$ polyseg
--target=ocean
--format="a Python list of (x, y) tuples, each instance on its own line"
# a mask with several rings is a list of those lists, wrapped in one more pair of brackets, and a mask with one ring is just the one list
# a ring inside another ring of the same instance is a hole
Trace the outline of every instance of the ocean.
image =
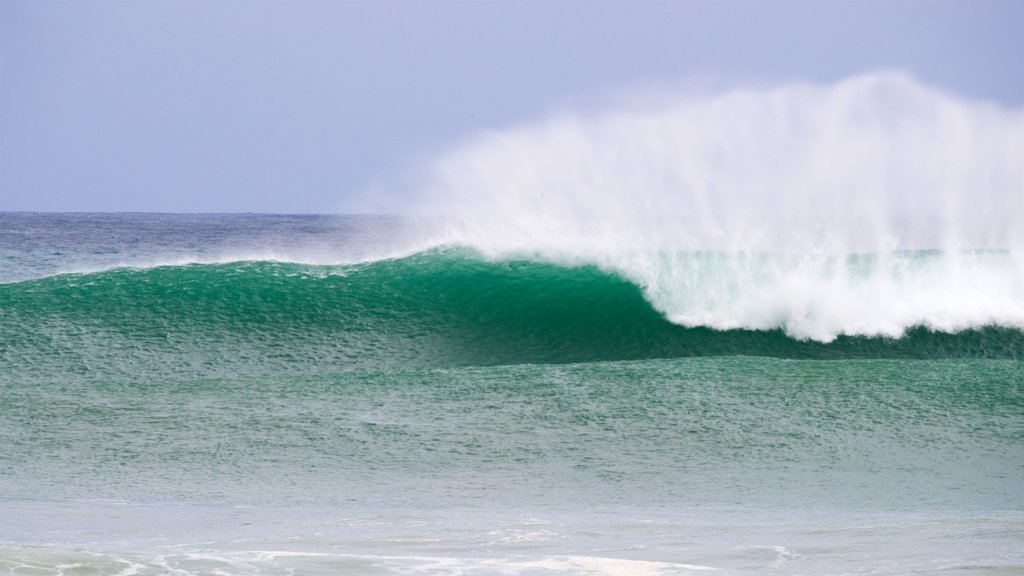
[(22, 575), (248, 574), (623, 575), (1024, 574), (1024, 256), (1001, 248), (819, 252), (612, 248), (532, 245), (514, 250), (488, 242), (486, 229), (468, 241), (412, 218), (362, 216), (0, 213), (0, 572)]

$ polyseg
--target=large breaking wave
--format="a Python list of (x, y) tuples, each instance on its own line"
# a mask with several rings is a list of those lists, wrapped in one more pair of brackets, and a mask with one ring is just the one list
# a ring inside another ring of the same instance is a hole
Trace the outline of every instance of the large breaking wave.
[[(1024, 111), (958, 99), (896, 74), (875, 74), (824, 86), (797, 86), (680, 97), (664, 105), (556, 118), (544, 123), (483, 134), (436, 158), (414, 179), (415, 213), (411, 221), (350, 217), (333, 236), (322, 221), (309, 234), (301, 221), (278, 231), (267, 246), (260, 245), (262, 218), (243, 219), (243, 251), (227, 259), (196, 238), (213, 263), (184, 265), (180, 254), (166, 261), (176, 265), (64, 274), (0, 284), (0, 356), (9, 374), (211, 375), (274, 371), (370, 370), (530, 362), (565, 362), (722, 354), (815, 358), (908, 357), (1024, 358)], [(29, 240), (12, 262), (51, 258)], [(321, 263), (316, 265), (261, 260), (284, 245), (286, 259)], [(141, 254), (117, 253), (116, 258), (161, 258), (155, 244)], [(195, 233), (187, 221), (159, 241)]]
[[(439, 250), (403, 258), (349, 266), (319, 266), (259, 261), (111, 270), (86, 274), (69, 274), (0, 285), (0, 355), (5, 377), (26, 381), (41, 378), (211, 378), (274, 373), (295, 374), (355, 370), (390, 370), (512, 363), (572, 362), (714, 355), (762, 355), (792, 358), (939, 358), (955, 357), (1024, 358), (1024, 331), (992, 326), (950, 334), (916, 327), (899, 339), (842, 336), (829, 343), (793, 340), (778, 329), (719, 331), (675, 325), (649, 304), (638, 286), (594, 266), (569, 267), (527, 260), (491, 261), (469, 251)], [(710, 256), (693, 256), (702, 267)]]

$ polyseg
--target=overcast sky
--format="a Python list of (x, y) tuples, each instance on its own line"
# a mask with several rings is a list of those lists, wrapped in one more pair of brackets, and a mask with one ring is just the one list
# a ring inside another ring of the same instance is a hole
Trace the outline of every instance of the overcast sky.
[(924, 83), (969, 98), (1018, 107), (1023, 103), (1024, 1), (773, 1), (478, 1), (340, 2), (285, 1), (96, 1), (0, 0), (0, 210), (228, 212), (328, 212), (357, 210), (368, 190), (382, 187), (417, 161), (435, 155), (474, 133), (536, 120), (554, 112), (595, 105), (624, 91), (710, 81), (733, 84), (799, 81), (827, 82), (878, 69), (903, 69)]

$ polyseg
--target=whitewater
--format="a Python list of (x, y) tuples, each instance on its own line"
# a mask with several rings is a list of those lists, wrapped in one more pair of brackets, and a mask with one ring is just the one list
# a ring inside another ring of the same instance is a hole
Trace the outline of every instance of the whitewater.
[(450, 242), (475, 246), (490, 255), (533, 254), (563, 262), (591, 262), (617, 272), (642, 287), (650, 301), (674, 323), (715, 328), (781, 329), (795, 338), (828, 341), (841, 334), (898, 336), (916, 324), (947, 332), (987, 324), (1024, 325), (1024, 111), (965, 101), (919, 85), (902, 74), (890, 73), (852, 78), (831, 86), (795, 86), (682, 97), (666, 105), (586, 115), (561, 115), (539, 124), (481, 134), (424, 168), (418, 179), (423, 214), (444, 211)]
[(419, 164), (359, 207), (367, 212), (402, 205), (395, 216), (232, 214), (0, 214), (0, 571), (16, 574), (938, 574), (1017, 573), (1024, 563), (1024, 111), (944, 93), (898, 73), (877, 73), (825, 85), (793, 84), (662, 94), (476, 134)]

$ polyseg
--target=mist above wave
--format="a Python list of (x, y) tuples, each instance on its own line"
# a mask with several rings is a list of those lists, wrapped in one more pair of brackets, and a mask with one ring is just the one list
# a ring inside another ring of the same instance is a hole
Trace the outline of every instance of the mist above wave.
[(661, 107), (609, 111), (593, 115), (562, 115), (535, 124), (482, 133), (437, 158), (423, 177), (419, 211), (446, 216), (450, 237), (495, 251), (529, 249), (595, 252), (633, 248), (747, 251), (829, 252), (1021, 247), (1024, 218), (1024, 111), (964, 100), (918, 84), (906, 75), (887, 73), (859, 76), (829, 86), (793, 85), (764, 90), (736, 90), (716, 95), (684, 95)]

